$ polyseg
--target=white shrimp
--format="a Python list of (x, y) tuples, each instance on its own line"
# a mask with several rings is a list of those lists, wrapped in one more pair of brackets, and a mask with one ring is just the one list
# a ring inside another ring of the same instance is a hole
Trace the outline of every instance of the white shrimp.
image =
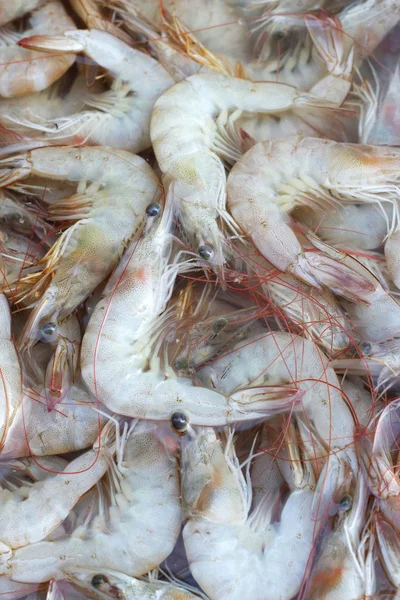
[[(63, 75), (73, 63), (75, 59), (75, 54), (71, 53), (61, 55), (56, 53), (51, 56), (45, 53), (34, 52), (14, 44), (10, 46), (0, 48), (0, 97), (7, 98), (38, 92), (48, 87)], [(41, 34), (49, 29), (60, 34), (74, 27), (73, 21), (67, 14), (60, 0), (52, 0), (34, 11), (30, 17), (30, 33)]]
[[(146, 208), (157, 196), (159, 185), (157, 177), (145, 160), (126, 152), (103, 147), (85, 147), (81, 148), (62, 147), (58, 148), (42, 148), (2, 161), (2, 167), (10, 167), (3, 170), (1, 180), (3, 185), (34, 175), (78, 185), (77, 192), (68, 197), (53, 201), (49, 209), (50, 218), (56, 221), (61, 220), (76, 221), (61, 236), (43, 259), (46, 268), (41, 272), (29, 275), (17, 283), (22, 297), (33, 298), (35, 307), (30, 316), (20, 342), (21, 348), (25, 344), (32, 345), (36, 340), (41, 338), (43, 326), (60, 322), (71, 314), (85, 299), (114, 267), (127, 243), (139, 228), (144, 218)], [(28, 291), (23, 290), (26, 283)]]
[[(168, 201), (178, 205), (180, 222), (191, 245), (201, 257), (220, 267), (224, 261), (225, 250), (223, 246), (224, 238), (218, 224), (220, 218), (231, 226), (232, 222), (225, 208), (225, 186), (226, 178), (223, 164), (218, 154), (234, 162), (242, 153), (237, 147), (239, 141), (233, 142), (234, 134), (221, 134), (215, 122), (218, 115), (233, 111), (236, 118), (243, 111), (251, 113), (274, 114), (294, 110), (300, 113), (302, 107), (322, 105), (323, 101), (283, 84), (265, 82), (257, 83), (216, 74), (204, 75), (195, 75), (177, 84), (165, 93), (156, 101), (152, 115), (150, 131), (154, 151), (167, 187)], [(228, 120), (228, 129), (232, 127), (232, 118)]]
[(111, 502), (109, 509), (103, 508), (90, 525), (81, 526), (69, 536), (53, 541), (45, 541), (22, 548), (15, 552), (8, 562), (7, 575), (19, 581), (43, 582), (55, 578), (62, 578), (65, 573), (78, 571), (83, 568), (100, 571), (105, 567), (135, 577), (145, 574), (157, 566), (172, 552), (180, 532), (182, 517), (181, 513), (179, 481), (176, 455), (178, 448), (177, 439), (169, 430), (168, 426), (153, 423), (139, 422), (124, 430), (118, 453), (117, 465), (111, 462), (109, 491)]
[[(332, 495), (343, 483), (343, 479), (349, 469), (355, 473), (358, 467), (353, 446), (354, 422), (352, 415), (343, 397), (335, 371), (328, 364), (328, 360), (315, 344), (296, 335), (285, 332), (272, 332), (261, 336), (259, 335), (237, 344), (224, 355), (217, 358), (210, 364), (197, 371), (197, 377), (200, 383), (228, 396), (245, 387), (266, 385), (285, 388), (288, 395), (291, 386), (301, 392), (301, 405), (304, 410), (312, 434), (325, 449), (326, 462), (325, 471), (329, 473), (329, 477), (320, 478), (324, 485), (317, 492), (316, 510), (321, 513), (331, 501)], [(299, 411), (299, 407), (292, 405), (291, 410)], [(275, 403), (272, 396), (271, 404)]]
[(213, 430), (203, 428), (193, 434), (182, 450), (182, 492), (189, 518), (183, 530), (184, 543), (191, 571), (195, 579), (212, 600), (238, 599), (289, 600), (299, 591), (318, 528), (312, 517), (312, 508), (314, 480), (310, 470), (304, 474), (302, 485), (292, 491), (283, 509), (278, 523), (273, 524), (269, 498), (250, 513), (251, 499), (251, 482), (245, 480), (236, 457), (231, 433), (224, 444)]
[[(42, 540), (64, 520), (83, 494), (96, 484), (106, 472), (110, 463), (110, 454), (112, 447), (107, 440), (110, 431), (107, 425), (99, 439), (92, 449), (71, 461), (63, 471), (45, 479), (34, 483), (30, 486), (10, 491), (4, 488), (0, 491), (1, 497), (3, 519), (0, 525), (0, 537), (2, 549), (2, 559), (12, 555), (12, 550)], [(2, 560), (6, 572), (9, 568)]]
[[(69, 138), (76, 143), (80, 140), (94, 144), (105, 145), (135, 152), (139, 152), (151, 146), (149, 129), (151, 113), (155, 102), (159, 96), (174, 84), (174, 80), (160, 64), (148, 55), (134, 49), (105, 31), (89, 30), (75, 30), (66, 32), (63, 36), (35, 36), (23, 40), (24, 47), (52, 52), (83, 52), (107, 71), (114, 81), (109, 91), (86, 98), (85, 103), (90, 109), (65, 117), (56, 119), (57, 129), (50, 120), (48, 126), (43, 125), (42, 130), (47, 131), (47, 137), (53, 140), (65, 140)], [(37, 123), (34, 128), (39, 129)]]
[(62, 403), (50, 412), (47, 405), (47, 400), (43, 390), (43, 386), (36, 385), (24, 390), (23, 397), (13, 420), (8, 429), (1, 455), (3, 457), (22, 457), (32, 455), (39, 457), (78, 451), (90, 447), (95, 441), (106, 420), (107, 409), (103, 406), (96, 403), (82, 386), (77, 383), (70, 387)]
[(363, 298), (374, 291), (372, 283), (342, 262), (336, 261), (326, 254), (311, 252), (304, 253), (298, 239), (288, 223), (288, 215), (298, 206), (306, 206), (320, 213), (342, 204), (362, 202), (379, 205), (386, 202), (394, 207), (394, 219), (387, 225), (389, 238), (385, 248), (388, 267), (394, 281), (400, 283), (400, 271), (397, 259), (392, 256), (399, 235), (396, 200), (400, 155), (399, 149), (345, 144), (322, 139), (294, 137), (258, 144), (251, 149), (234, 166), (228, 178), (228, 207), (236, 222), (250, 238), (261, 253), (280, 270), (287, 272), (316, 287), (326, 286), (336, 293), (352, 300)]
[(274, 394), (276, 390), (263, 389), (243, 390), (230, 397), (193, 385), (191, 379), (178, 377), (165, 362), (162, 367), (158, 355), (158, 348), (166, 336), (159, 335), (166, 326), (169, 313), (162, 314), (170, 297), (177, 272), (191, 267), (191, 263), (175, 264), (168, 266), (172, 240), (173, 206), (168, 203), (159, 224), (156, 219), (161, 211), (161, 206), (154, 204), (149, 214), (143, 237), (131, 244), (110, 279), (92, 315), (83, 338), (81, 354), (81, 367), (83, 379), (95, 397), (113, 412), (137, 418), (167, 420), (177, 414), (194, 424), (222, 425), (239, 420), (248, 420), (262, 417), (292, 403), (297, 392), (294, 388), (275, 404), (265, 400), (263, 394)]
[(14, 421), (22, 399), (22, 386), (21, 369), (18, 356), (11, 335), (11, 315), (7, 300), (3, 293), (0, 296), (0, 329), (1, 333), (0, 385), (0, 449), (4, 446), (8, 431)]

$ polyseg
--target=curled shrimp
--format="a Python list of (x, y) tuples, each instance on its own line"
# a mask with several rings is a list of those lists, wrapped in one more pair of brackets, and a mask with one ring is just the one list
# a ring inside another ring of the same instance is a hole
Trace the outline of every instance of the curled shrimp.
[(159, 187), (157, 177), (149, 165), (143, 159), (120, 150), (98, 147), (87, 147), (81, 148), (62, 147), (58, 148), (42, 148), (2, 161), (10, 168), (3, 170), (2, 185), (6, 185), (34, 174), (43, 178), (69, 182), (78, 186), (76, 194), (53, 201), (49, 210), (52, 220), (66, 220), (74, 223), (59, 237), (54, 245), (43, 259), (44, 270), (21, 279), (18, 283), (22, 296), (34, 301), (34, 307), (20, 340), (20, 347), (30, 346), (42, 337), (43, 327), (55, 328), (57, 324), (68, 316), (85, 300), (116, 264), (126, 244), (140, 227), (147, 207), (157, 195)]
[[(94, 30), (70, 30), (62, 36), (35, 36), (24, 39), (21, 43), (26, 48), (36, 49), (51, 52), (83, 52), (107, 71), (114, 81), (109, 91), (86, 98), (85, 103), (90, 109), (55, 120), (56, 126), (51, 122), (41, 128), (47, 132), (47, 137), (53, 140), (80, 140), (94, 144), (105, 145), (135, 152), (140, 152), (150, 146), (150, 116), (155, 102), (162, 93), (174, 84), (174, 80), (160, 64), (148, 55), (132, 48), (107, 32)], [(39, 125), (35, 124), (34, 128), (39, 130)]]
[(2, 570), (5, 575), (9, 570), (9, 566), (3, 559), (12, 557), (12, 551), (43, 539), (65, 519), (74, 506), (85, 493), (101, 479), (108, 469), (110, 462), (110, 454), (113, 450), (111, 439), (107, 428), (93, 448), (75, 459), (70, 461), (64, 470), (45, 479), (34, 483), (30, 486), (24, 486), (11, 492), (5, 488), (1, 489), (3, 515), (8, 517), (2, 521), (0, 535), (2, 550)]
[[(91, 523), (79, 528), (73, 535), (26, 546), (15, 552), (8, 563), (8, 575), (19, 581), (45, 582), (54, 577), (61, 579), (66, 572), (70, 573), (81, 569), (96, 569), (99, 573), (106, 564), (109, 569), (135, 577), (145, 574), (157, 566), (172, 552), (180, 532), (182, 516), (181, 512), (179, 482), (176, 456), (178, 447), (177, 439), (169, 430), (169, 426), (153, 423), (133, 422), (130, 427), (126, 426), (117, 448), (117, 461), (108, 460), (110, 475), (108, 489), (111, 499), (111, 504), (108, 514), (100, 512)], [(71, 486), (74, 482), (76, 475), (71, 478)]]
[[(48, 87), (63, 75), (73, 63), (76, 56), (72, 53), (62, 55), (55, 53), (51, 56), (45, 53), (39, 54), (15, 45), (0, 48), (0, 97), (7, 98), (38, 92)], [(50, 29), (62, 32), (72, 28), (74, 24), (65, 11), (62, 3), (57, 0), (53, 0), (41, 7), (31, 14), (32, 29), (31, 33), (35, 32), (39, 34)]]
[(160, 351), (172, 313), (165, 311), (177, 274), (186, 272), (192, 266), (191, 262), (174, 262), (168, 266), (172, 248), (173, 207), (168, 202), (161, 218), (162, 206), (154, 203), (149, 211), (142, 236), (131, 243), (111, 277), (91, 317), (82, 341), (81, 360), (82, 377), (94, 396), (113, 412), (136, 418), (160, 420), (179, 419), (179, 414), (189, 424), (223, 425), (240, 420), (248, 420), (262, 417), (287, 405), (291, 406), (297, 390), (292, 388), (273, 404), (266, 399), (276, 389), (262, 388), (239, 391), (229, 397), (211, 390), (193, 385), (193, 381), (187, 377), (178, 377), (168, 364), (167, 357)]
[(394, 148), (352, 145), (314, 138), (295, 137), (258, 144), (250, 150), (236, 163), (228, 178), (228, 207), (236, 222), (265, 257), (280, 270), (292, 274), (308, 284), (321, 288), (325, 286), (351, 300), (362, 299), (374, 291), (372, 283), (343, 263), (334, 260), (325, 253), (305, 252), (288, 222), (288, 215), (298, 206), (307, 206), (317, 213), (326, 211), (341, 204), (362, 202), (380, 205), (385, 202), (393, 206), (395, 217), (388, 225), (388, 238), (385, 248), (388, 268), (394, 281), (400, 283), (395, 252), (400, 234), (398, 230), (396, 205), (393, 197), (397, 192), (399, 151)]
[[(287, 85), (267, 82), (257, 83), (216, 74), (208, 75), (194, 75), (177, 84), (165, 93), (156, 101), (151, 120), (151, 138), (155, 154), (163, 174), (168, 196), (167, 200), (178, 207), (180, 223), (193, 249), (203, 258), (220, 269), (225, 259), (224, 236), (218, 221), (232, 227), (233, 223), (225, 208), (225, 190), (226, 178), (223, 164), (219, 156), (227, 158), (228, 162), (234, 162), (241, 154), (236, 134), (225, 134), (232, 129), (232, 119), (226, 120), (227, 111), (234, 111), (233, 122), (243, 110), (250, 113), (275, 114), (290, 111), (298, 111), (307, 106), (324, 104), (323, 100), (318, 99)], [(226, 125), (218, 127), (215, 122), (218, 116), (223, 114)]]
[[(213, 430), (202, 428), (192, 434), (184, 443), (182, 451), (182, 495), (189, 517), (183, 531), (184, 543), (192, 575), (212, 600), (263, 598), (267, 600), (278, 598), (289, 600), (299, 591), (318, 528), (312, 518), (313, 488), (315, 484), (311, 470), (305, 466), (302, 482), (292, 489), (279, 518), (279, 523), (272, 524), (272, 498), (267, 493), (263, 502), (250, 512), (252, 496), (251, 481), (243, 475), (235, 451), (232, 432), (227, 436), (219, 435)], [(219, 568), (219, 564), (224, 564), (224, 573)]]

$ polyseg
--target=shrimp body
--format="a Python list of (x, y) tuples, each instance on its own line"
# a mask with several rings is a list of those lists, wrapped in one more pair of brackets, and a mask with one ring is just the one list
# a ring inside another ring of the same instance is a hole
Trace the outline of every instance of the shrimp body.
[(249, 81), (216, 74), (192, 76), (172, 87), (156, 101), (152, 115), (150, 131), (153, 147), (167, 187), (169, 199), (178, 205), (180, 222), (194, 250), (214, 264), (221, 265), (224, 259), (223, 237), (218, 225), (218, 218), (224, 219), (228, 224), (232, 224), (225, 210), (225, 170), (219, 154), (228, 154), (230, 160), (236, 160), (240, 152), (236, 149), (226, 151), (226, 143), (219, 139), (215, 120), (222, 111), (232, 111), (269, 114), (283, 113), (306, 104), (310, 101), (309, 96), (289, 86), (275, 83), (253, 83)]
[[(4, 176), (3, 186), (9, 178), (16, 180), (32, 175), (67, 182), (78, 185), (77, 194), (52, 202), (50, 209), (51, 219), (77, 221), (65, 231), (43, 260), (45, 267), (43, 272), (25, 280), (26, 285), (33, 288), (33, 299), (38, 289), (44, 294), (35, 303), (35, 307), (28, 320), (21, 343), (32, 343), (40, 338), (43, 325), (50, 323), (55, 325), (70, 315), (91, 293), (112, 269), (122, 254), (125, 245), (142, 224), (146, 208), (157, 195), (159, 183), (151, 167), (141, 158), (123, 151), (100, 147), (87, 147), (81, 148), (62, 147), (58, 148), (41, 148), (5, 161), (10, 168)], [(18, 285), (24, 285), (23, 278)]]
[(302, 404), (309, 420), (313, 423), (320, 438), (331, 450), (340, 451), (352, 467), (356, 469), (355, 453), (352, 449), (354, 421), (342, 395), (337, 377), (334, 371), (328, 364), (328, 360), (319, 348), (313, 342), (286, 332), (273, 332), (268, 334), (254, 336), (244, 342), (237, 344), (224, 355), (217, 358), (209, 365), (203, 367), (197, 371), (197, 377), (201, 384), (208, 386), (226, 395), (233, 394), (237, 389), (265, 384), (272, 386), (295, 386), (304, 393)]
[[(15, 45), (0, 48), (0, 97), (7, 98), (29, 94), (43, 90), (48, 87), (63, 75), (73, 63), (76, 55), (72, 53), (62, 55), (55, 53), (51, 56), (45, 53), (39, 54)], [(60, 34), (74, 26), (72, 19), (68, 16), (61, 2), (57, 0), (52, 0), (32, 13), (30, 33), (40, 34), (50, 29)]]
[[(320, 213), (342, 204), (362, 202), (380, 204), (386, 202), (394, 205), (393, 194), (396, 194), (400, 161), (400, 151), (395, 148), (343, 144), (323, 139), (294, 137), (258, 144), (246, 153), (234, 166), (228, 178), (228, 207), (236, 222), (250, 238), (261, 253), (276, 267), (295, 276), (309, 284), (317, 287), (328, 286), (336, 293), (351, 298), (362, 298), (373, 291), (369, 282), (346, 266), (328, 256), (313, 252), (303, 252), (301, 245), (289, 224), (289, 215), (298, 206), (306, 206)], [(397, 261), (388, 258), (388, 268), (396, 282)], [(397, 222), (392, 226), (388, 225), (390, 239), (397, 233)]]
[[(239, 420), (247, 420), (260, 417), (271, 403), (265, 402), (262, 394), (244, 391), (230, 397), (194, 385), (191, 379), (177, 377), (167, 364), (163, 369), (157, 356), (152, 356), (154, 347), (161, 330), (168, 322), (162, 313), (171, 294), (176, 276), (182, 266), (176, 265), (167, 266), (171, 250), (171, 230), (173, 211), (168, 203), (159, 224), (154, 216), (149, 218), (142, 238), (131, 243), (109, 281), (92, 315), (83, 338), (81, 354), (81, 367), (83, 379), (96, 398), (115, 413), (137, 418), (161, 420), (168, 420), (175, 411), (184, 411), (192, 424), (222, 425)], [(292, 396), (285, 400), (291, 406)], [(158, 205), (157, 216), (162, 209)]]
[[(105, 443), (103, 447), (91, 449), (77, 458), (69, 462), (64, 471), (40, 481), (35, 482), (32, 486), (16, 489), (11, 492), (5, 488), (1, 490), (1, 499), (3, 519), (0, 527), (0, 539), (2, 543), (11, 549), (19, 548), (43, 539), (64, 520), (83, 494), (98, 482), (107, 470), (109, 465), (110, 447)], [(9, 567), (5, 566), (6, 572)]]
[(11, 315), (8, 303), (4, 294), (0, 294), (0, 328), (1, 334), (0, 355), (0, 448), (3, 448), (7, 433), (15, 418), (22, 400), (22, 380), (21, 369), (18, 356), (11, 335)]
[(251, 495), (240, 469), (230, 436), (224, 445), (213, 430), (200, 429), (184, 448), (182, 455), (182, 490), (189, 517), (183, 531), (183, 538), (191, 571), (195, 579), (212, 600), (238, 599), (261, 600), (290, 599), (299, 591), (312, 547), (314, 542), (315, 524), (311, 516), (311, 507), (313, 499), (312, 484), (292, 491), (280, 516), (279, 523), (272, 524), (269, 502), (265, 503), (249, 514)]
[[(99, 429), (105, 424), (106, 418), (96, 412), (93, 408), (94, 401), (81, 385), (75, 384), (70, 387), (61, 405), (56, 407), (56, 410), (49, 411), (43, 390), (43, 386), (35, 385), (29, 389), (24, 390), (22, 402), (19, 406), (15, 417), (7, 432), (2, 453), (3, 457), (22, 457), (32, 455), (40, 457), (73, 452), (85, 449), (93, 445), (99, 433)], [(101, 404), (97, 407), (105, 413), (106, 409)]]
[(83, 52), (106, 70), (114, 80), (110, 91), (87, 98), (85, 104), (93, 109), (74, 114), (57, 120), (57, 132), (47, 137), (60, 139), (75, 138), (99, 145), (105, 145), (135, 152), (139, 152), (151, 146), (149, 130), (151, 112), (157, 98), (166, 90), (174, 84), (174, 80), (160, 64), (148, 55), (132, 48), (109, 33), (92, 29), (67, 31), (62, 37), (36, 36), (23, 40), (24, 47), (55, 52)]
[(80, 527), (72, 535), (53, 541), (45, 541), (22, 548), (14, 553), (8, 564), (8, 574), (18, 581), (44, 582), (54, 578), (62, 578), (64, 574), (82, 569), (101, 570), (106, 565), (110, 569), (132, 576), (140, 576), (155, 568), (172, 552), (181, 528), (181, 515), (179, 481), (176, 458), (177, 442), (165, 426), (145, 422), (134, 424), (126, 436), (119, 464), (109, 463), (114, 479), (110, 488), (111, 504), (107, 515), (100, 513), (89, 526)]

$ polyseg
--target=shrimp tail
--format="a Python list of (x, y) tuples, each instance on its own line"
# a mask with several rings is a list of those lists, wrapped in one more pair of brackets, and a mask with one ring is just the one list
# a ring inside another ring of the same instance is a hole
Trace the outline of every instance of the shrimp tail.
[(253, 417), (249, 416), (249, 418), (272, 416), (301, 409), (302, 404), (302, 399), (306, 392), (294, 386), (286, 385), (288, 386), (262, 386), (242, 389), (235, 392), (230, 396), (230, 404), (235, 403), (237, 410), (248, 412), (255, 415)]
[(76, 33), (73, 31), (67, 31), (63, 36), (40, 35), (35, 35), (24, 38), (19, 41), (18, 45), (26, 49), (34, 50), (43, 52), (76, 53), (82, 52), (84, 49), (84, 44), (69, 35)]
[(378, 542), (379, 542), (380, 554), (386, 573), (394, 585), (398, 586), (399, 582), (397, 577), (393, 578), (391, 575), (399, 572), (400, 541), (398, 532), (393, 525), (388, 522), (381, 513), (375, 513), (375, 525)]
[(334, 293), (351, 301), (363, 301), (367, 295), (373, 292), (374, 288), (370, 280), (343, 263), (321, 253), (307, 253), (307, 255), (302, 255), (298, 256), (297, 261), (291, 265), (287, 270), (293, 275), (311, 286), (321, 289), (325, 287), (329, 289)]
[(330, 17), (318, 18), (310, 15), (305, 17), (305, 21), (309, 32), (315, 47), (321, 58), (325, 64), (329, 74), (321, 80), (310, 90), (311, 94), (321, 97), (334, 103), (339, 106), (343, 103), (350, 89), (351, 85), (352, 74), (354, 58), (354, 44), (351, 43), (351, 39), (344, 32), (339, 18), (334, 16)]

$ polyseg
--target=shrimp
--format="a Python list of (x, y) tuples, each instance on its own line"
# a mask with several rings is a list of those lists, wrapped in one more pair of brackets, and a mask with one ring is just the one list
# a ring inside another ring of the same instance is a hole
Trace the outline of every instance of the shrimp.
[(110, 463), (110, 454), (113, 450), (110, 441), (109, 427), (105, 427), (97, 443), (90, 450), (70, 461), (63, 471), (45, 479), (34, 483), (28, 487), (22, 487), (11, 492), (4, 488), (1, 490), (2, 508), (3, 519), (0, 525), (0, 537), (2, 548), (2, 566), (7, 571), (8, 567), (3, 560), (7, 553), (10, 558), (13, 550), (42, 540), (64, 520), (83, 494), (96, 484), (106, 472)]
[(96, 404), (79, 382), (71, 386), (62, 403), (50, 412), (47, 403), (47, 399), (44, 393), (43, 386), (35, 385), (24, 390), (21, 403), (18, 408), (14, 419), (8, 428), (1, 454), (2, 457), (22, 457), (32, 455), (40, 457), (83, 450), (93, 445), (99, 433), (99, 429), (103, 427), (107, 419), (107, 409), (100, 404)]
[(364, 202), (379, 205), (386, 202), (394, 207), (395, 218), (388, 225), (388, 239), (385, 248), (388, 269), (394, 282), (400, 283), (400, 272), (397, 259), (392, 257), (398, 235), (397, 212), (394, 196), (397, 192), (398, 168), (400, 153), (399, 149), (343, 144), (323, 139), (294, 137), (258, 144), (251, 149), (234, 166), (228, 178), (228, 207), (233, 217), (261, 253), (276, 267), (317, 288), (324, 286), (351, 300), (360, 299), (374, 291), (372, 283), (352, 269), (328, 256), (313, 252), (304, 253), (299, 241), (287, 222), (289, 214), (298, 206), (307, 206), (317, 213), (348, 203)]
[(312, 600), (353, 600), (357, 598), (365, 598), (374, 597), (375, 589), (375, 570), (374, 537), (365, 525), (368, 492), (364, 476), (359, 473), (350, 494), (344, 493), (339, 502), (339, 513), (331, 527), (330, 531), (324, 533), (321, 543), (321, 548), (306, 588), (306, 598)]
[(314, 98), (289, 86), (275, 83), (253, 83), (248, 81), (216, 74), (192, 76), (177, 84), (165, 93), (156, 101), (152, 115), (150, 131), (153, 148), (167, 187), (168, 201), (178, 205), (180, 222), (191, 245), (202, 258), (209, 261), (220, 269), (224, 261), (224, 237), (218, 225), (219, 217), (232, 227), (232, 221), (225, 209), (225, 170), (218, 153), (233, 162), (242, 154), (227, 135), (222, 135), (214, 121), (220, 115), (229, 111), (235, 111), (236, 118), (241, 111), (253, 113), (274, 114), (292, 110), (299, 111), (307, 105), (317, 106), (325, 101)]
[(89, 593), (91, 597), (97, 600), (111, 600), (119, 594), (126, 600), (195, 600), (200, 598), (207, 600), (204, 595), (198, 590), (186, 584), (181, 583), (150, 579), (149, 581), (140, 579), (136, 579), (119, 572), (114, 572), (104, 567), (100, 573), (92, 570), (77, 570), (66, 574), (67, 580), (84, 593)]
[(26, 48), (37, 49), (50, 52), (83, 52), (106, 70), (113, 79), (113, 83), (109, 91), (94, 96), (85, 100), (85, 104), (93, 109), (56, 119), (57, 131), (50, 120), (49, 127), (43, 126), (50, 139), (66, 139), (88, 141), (93, 144), (106, 145), (134, 152), (139, 152), (151, 146), (149, 130), (151, 113), (155, 102), (159, 96), (174, 84), (174, 80), (158, 62), (146, 54), (134, 49), (105, 31), (89, 30), (75, 30), (66, 32), (63, 36), (34, 36), (20, 42)]
[(33, 345), (47, 327), (54, 329), (54, 325), (68, 317), (90, 294), (116, 264), (126, 244), (140, 227), (147, 207), (157, 195), (159, 185), (156, 175), (148, 164), (141, 158), (123, 151), (100, 147), (87, 147), (81, 148), (62, 147), (58, 148), (42, 148), (4, 160), (1, 184), (6, 185), (34, 174), (44, 178), (79, 184), (76, 194), (52, 202), (49, 211), (51, 220), (67, 220), (74, 223), (59, 238), (43, 259), (44, 270), (21, 279), (17, 284), (23, 292), (25, 283), (29, 290), (21, 295), (34, 299), (34, 306), (20, 341), (20, 348)]
[(240, 468), (233, 445), (233, 433), (229, 435), (226, 441), (210, 429), (202, 428), (195, 432), (182, 449), (182, 493), (189, 517), (183, 531), (184, 543), (191, 571), (195, 579), (212, 600), (240, 599), (289, 600), (299, 591), (318, 528), (312, 518), (311, 509), (314, 493), (314, 479), (306, 464), (302, 485), (294, 488), (286, 502), (278, 523), (272, 523), (269, 501), (262, 504), (250, 514), (251, 498), (251, 482), (245, 480)]
[[(132, 242), (110, 279), (91, 317), (83, 338), (80, 361), (83, 379), (95, 397), (113, 412), (131, 417), (158, 420), (187, 421), (193, 424), (222, 425), (239, 420), (249, 420), (265, 416), (265, 410), (281, 410), (282, 406), (291, 406), (298, 390), (266, 389), (242, 390), (229, 397), (194, 385), (191, 379), (177, 377), (172, 368), (158, 357), (158, 348), (166, 338), (160, 333), (167, 328), (169, 312), (162, 314), (170, 297), (176, 276), (193, 266), (191, 262), (176, 263), (168, 266), (172, 240), (173, 206), (168, 202), (162, 216), (158, 221), (162, 208), (158, 203), (151, 206), (142, 237)], [(265, 400), (264, 395), (280, 396), (274, 404)]]
[[(326, 501), (342, 484), (348, 468), (356, 474), (358, 468), (353, 443), (354, 419), (344, 400), (336, 374), (328, 364), (328, 360), (315, 344), (296, 335), (285, 332), (272, 332), (264, 335), (259, 335), (237, 344), (226, 353), (197, 371), (197, 378), (200, 383), (228, 396), (234, 394), (237, 389), (265, 384), (273, 386), (293, 386), (298, 389), (302, 396), (301, 402), (309, 427), (318, 441), (325, 449), (326, 462), (324, 470), (329, 472), (329, 477), (321, 478), (325, 489), (317, 489), (318, 511), (322, 512)], [(291, 410), (295, 409), (295, 414), (302, 414), (298, 407), (291, 406)], [(272, 397), (271, 404), (275, 401)]]
[[(0, 47), (0, 97), (7, 98), (38, 92), (48, 87), (63, 75), (75, 61), (75, 54), (70, 53), (61, 55), (54, 53), (50, 56), (44, 53), (39, 54), (18, 46)], [(43, 31), (54, 30), (60, 34), (74, 27), (74, 23), (67, 14), (61, 2), (57, 0), (53, 0), (39, 8), (31, 14), (31, 33), (41, 34)]]
[(7, 575), (18, 581), (29, 582), (43, 582), (55, 578), (62, 578), (65, 574), (85, 569), (96, 570), (99, 574), (105, 566), (110, 570), (136, 577), (144, 574), (156, 567), (172, 552), (181, 528), (181, 514), (179, 480), (176, 455), (178, 447), (177, 438), (170, 433), (168, 426), (152, 423), (134, 422), (129, 429), (125, 428), (123, 432), (122, 446), (117, 447), (119, 457), (116, 464), (109, 461), (110, 473), (109, 493), (112, 500), (108, 512), (102, 511), (94, 519), (91, 525), (80, 527), (69, 536), (52, 541), (45, 541), (22, 548), (14, 552), (8, 563)]
[(7, 300), (3, 293), (0, 296), (0, 320), (1, 342), (0, 376), (1, 380), (0, 385), (0, 448), (3, 447), (8, 431), (15, 419), (22, 397), (22, 391), (21, 368), (15, 346), (11, 336), (11, 315)]

